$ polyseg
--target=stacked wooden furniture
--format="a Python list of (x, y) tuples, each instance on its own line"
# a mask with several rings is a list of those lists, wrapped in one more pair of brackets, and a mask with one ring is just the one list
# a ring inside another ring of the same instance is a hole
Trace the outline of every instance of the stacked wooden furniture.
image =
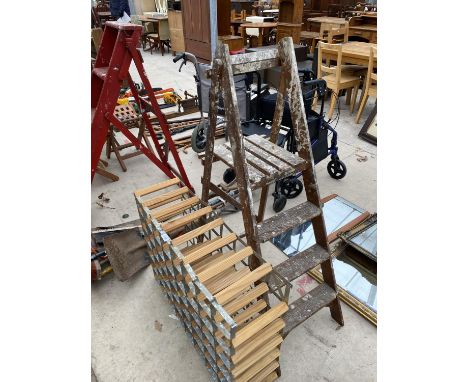
[(359, 16), (353, 17), (349, 20), (349, 36), (358, 38), (371, 43), (377, 43), (377, 13), (370, 14), (363, 14)]
[(294, 43), (299, 44), (300, 40), (300, 34), (302, 26), (303, 0), (279, 0), (279, 12), (277, 32), (277, 42), (284, 37), (289, 36), (293, 38)]
[(281, 316), (289, 310), (287, 304), (283, 301), (270, 308), (268, 300), (268, 286), (266, 282), (273, 273), (271, 264), (263, 262), (253, 271), (247, 265), (255, 255), (253, 249), (240, 239), (214, 212), (176, 178), (134, 192), (144, 234), (152, 261), (154, 274), (166, 296), (173, 306), (177, 315), (193, 345), (198, 350), (215, 381), (258, 382), (272, 382), (280, 376), (279, 361), (280, 347), (283, 340), (282, 331), (286, 325)]
[[(274, 268), (281, 277), (289, 281), (296, 279), (318, 265), (321, 267), (325, 282), (289, 305), (289, 310), (284, 316), (286, 334), (324, 307), (328, 307), (334, 320), (343, 325), (343, 318), (340, 303), (337, 297), (337, 290), (315, 171), (311, 150), (311, 146), (293, 42), (292, 37), (285, 37), (279, 43), (277, 49), (260, 50), (255, 52), (230, 56), (227, 47), (218, 44), (216, 56), (209, 74), (211, 79), (209, 114), (210, 118), (205, 155), (202, 196), (202, 201), (207, 202), (211, 191), (229, 202), (241, 206), (247, 244), (261, 258), (261, 244), (309, 220), (313, 228), (316, 241), (315, 245), (278, 265)], [(272, 68), (279, 66), (281, 70), (275, 110), (269, 141), (258, 136), (243, 137), (233, 75)], [(270, 185), (298, 171), (302, 171), (306, 201), (263, 221)], [(212, 173), (212, 163), (217, 159), (224, 160), (235, 172), (240, 201), (235, 200), (211, 181)], [(298, 149), (298, 157), (276, 145), (282, 119), (286, 99), (288, 100)], [(218, 106), (218, 95), (221, 91), (225, 112), (226, 131), (230, 145), (215, 145), (216, 113)], [(272, 290), (282, 295), (282, 288), (286, 286), (284, 295), (288, 298), (288, 285), (281, 281), (272, 281)], [(255, 214), (252, 193), (256, 189), (261, 189), (261, 194), (258, 214)], [(252, 257), (250, 266), (253, 271), (262, 266), (258, 257)]]

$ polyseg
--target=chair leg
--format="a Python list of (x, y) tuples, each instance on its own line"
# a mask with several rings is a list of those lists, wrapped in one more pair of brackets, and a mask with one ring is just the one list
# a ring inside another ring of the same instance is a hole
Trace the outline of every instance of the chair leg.
[(331, 96), (330, 107), (329, 111), (327, 115), (328, 119), (330, 119), (332, 118), (336, 102), (337, 99), (339, 95), (339, 91), (338, 88), (335, 94), (335, 91), (332, 91)]
[(345, 103), (346, 105), (350, 105), (351, 97), (351, 88), (348, 88), (346, 91), (346, 99)]
[(366, 104), (368, 99), (368, 94), (366, 90), (364, 94), (364, 95), (360, 104), (356, 117), (355, 122), (358, 123), (359, 123), (360, 118), (364, 108)]
[(353, 91), (350, 108), (351, 114), (355, 111), (354, 110), (356, 102), (357, 94), (359, 87), (359, 83), (354, 86)]

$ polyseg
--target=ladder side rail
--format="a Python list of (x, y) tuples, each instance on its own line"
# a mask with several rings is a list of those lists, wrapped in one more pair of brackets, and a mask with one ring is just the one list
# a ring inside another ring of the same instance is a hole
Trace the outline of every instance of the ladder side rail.
[(129, 46), (129, 49), (133, 57), (134, 62), (147, 93), (152, 106), (153, 112), (157, 117), (167, 145), (172, 154), (182, 178), (183, 183), (193, 191), (195, 191), (188, 178), (183, 165), (181, 161), (169, 130), (168, 124), (165, 116), (160, 109), (148, 78), (142, 64), (143, 60), (141, 52), (137, 51), (136, 46)]
[[(324, 217), (320, 201), (319, 189), (316, 185), (317, 182), (311, 150), (310, 139), (307, 126), (307, 121), (298, 72), (297, 64), (294, 52), (293, 42), (291, 36), (281, 40), (279, 44), (279, 50), (280, 56), (283, 62), (287, 62), (291, 69), (291, 83), (287, 90), (287, 94), (290, 107), (292, 123), (296, 139), (297, 147), (299, 156), (309, 162), (309, 167), (302, 172), (304, 187), (308, 201), (316, 205), (321, 210), (321, 214), (311, 220), (313, 226), (316, 242), (330, 253)], [(323, 278), (326, 283), (337, 292), (336, 281), (333, 268), (332, 260), (330, 255), (329, 259), (321, 264)], [(339, 324), (344, 325), (341, 307), (337, 297), (328, 305), (332, 316)]]
[(142, 104), (142, 100), (135, 86), (132, 76), (128, 72), (127, 80), (134, 98), (137, 103), (139, 108), (142, 115), (142, 119), (143, 119), (142, 123), (144, 123), (153, 141), (153, 143), (162, 162), (167, 166), (167, 158), (160, 144), (152, 125), (147, 112), (143, 108)]
[(112, 114), (107, 117), (113, 125), (128, 139), (130, 140), (137, 149), (142, 151), (153, 163), (157, 166), (170, 178), (175, 178), (175, 176), (166, 165), (162, 162), (155, 156), (153, 152), (152, 152), (129, 131), (125, 125), (123, 125), (121, 121)]
[(208, 203), (211, 179), (212, 165), (214, 158), (214, 154), (215, 134), (217, 119), (217, 109), (218, 97), (221, 87), (221, 62), (219, 58), (215, 58), (213, 61), (213, 66), (211, 70), (212, 74), (211, 81), (211, 85), (209, 93), (209, 126), (207, 134), (206, 143), (204, 163), (204, 171), (202, 181), (202, 195), (201, 200), (206, 203)]
[[(217, 50), (222, 63), (222, 74), (221, 79), (225, 110), (226, 120), (226, 127), (231, 146), (239, 192), (240, 201), (243, 206), (242, 213), (245, 227), (246, 241), (261, 258), (261, 251), (260, 246), (257, 240), (257, 229), (256, 218), (254, 210), (252, 194), (246, 162), (245, 155), (245, 150), (240, 125), (240, 119), (236, 93), (233, 77), (231, 58), (227, 45), (219, 41)], [(249, 265), (252, 270), (257, 268), (261, 265), (259, 260), (254, 256), (249, 259)]]
[[(273, 144), (276, 144), (277, 138), (279, 133), (284, 110), (284, 95), (291, 81), (291, 68), (287, 64), (287, 62), (282, 62), (281, 57), (280, 59), (281, 70), (280, 75), (280, 81), (278, 89), (274, 115), (272, 124), (270, 140)], [(264, 217), (266, 205), (267, 200), (269, 192), (269, 185), (262, 188), (257, 218), (258, 223), (262, 222)]]
[[(109, 114), (113, 114), (117, 98), (119, 94), (122, 81), (122, 72), (128, 72), (131, 61), (131, 57), (130, 52), (126, 49), (124, 40), (125, 38), (125, 31), (123, 30), (106, 27), (107, 35), (117, 33), (112, 50), (112, 55), (109, 64), (109, 68), (104, 78), (99, 78), (96, 73), (92, 73), (92, 91), (94, 94), (92, 104), (97, 100), (96, 109), (91, 124), (91, 181), (93, 180), (103, 147), (106, 141), (110, 125), (107, 116)], [(139, 38), (138, 29), (134, 31), (134, 39)], [(97, 97), (97, 87), (101, 89)]]

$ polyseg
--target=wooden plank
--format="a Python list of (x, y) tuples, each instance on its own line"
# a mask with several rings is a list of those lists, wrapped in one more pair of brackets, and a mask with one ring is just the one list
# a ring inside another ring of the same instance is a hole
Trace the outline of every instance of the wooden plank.
[(172, 205), (157, 211), (158, 212), (151, 212), (151, 217), (155, 219), (160, 221), (164, 221), (179, 214), (200, 202), (200, 199), (196, 196), (189, 198), (184, 200), (179, 203)]
[(175, 178), (170, 179), (160, 183), (144, 188), (137, 190), (134, 192), (135, 196), (140, 197), (141, 197), (168, 187), (181, 183), (181, 181), (179, 178), (175, 177)]
[[(223, 276), (216, 280), (213, 278), (210, 282), (212, 283), (207, 283), (206, 285), (209, 291), (213, 294), (215, 294), (224, 289), (228, 286), (244, 277), (250, 272), (247, 267), (237, 271), (233, 272), (227, 276)], [(221, 275), (225, 274), (223, 272)], [(231, 269), (234, 270), (234, 268)]]
[(190, 264), (197, 260), (202, 258), (210, 253), (220, 249), (225, 246), (237, 240), (237, 236), (235, 233), (231, 233), (224, 237), (223, 237), (208, 241), (209, 244), (202, 248), (196, 250), (192, 252), (185, 256), (183, 260), (184, 264)]
[(293, 167), (303, 166), (306, 162), (305, 160), (281, 147), (280, 147), (257, 135), (252, 135), (245, 138), (246, 140), (264, 150), (270, 154), (282, 160)]
[(220, 261), (221, 261), (235, 254), (235, 251), (224, 252), (219, 252), (206, 257), (200, 260), (193, 264), (192, 263), (192, 267), (196, 274), (198, 274), (202, 272)]
[(315, 205), (307, 201), (285, 211), (283, 211), (262, 222), (257, 225), (258, 231), (258, 240), (262, 243), (268, 241), (270, 239), (320, 215), (320, 209)]
[[(278, 362), (274, 363), (273, 363), (268, 367), (263, 370), (248, 382), (272, 382), (278, 379), (278, 374), (274, 371), (269, 374), (267, 373), (271, 370), (276, 370), (279, 366)], [(266, 373), (268, 375), (265, 377)], [(278, 364), (278, 366), (275, 365)]]
[(194, 229), (172, 240), (172, 244), (175, 246), (178, 246), (203, 234), (223, 224), (223, 220), (222, 218), (218, 218), (204, 225)]
[(288, 304), (282, 302), (277, 305), (251, 322), (243, 328), (238, 331), (232, 341), (233, 346), (238, 346), (253, 336), (257, 333), (262, 329), (288, 311)]
[(248, 275), (225, 289), (214, 296), (219, 304), (223, 305), (247, 288), (253, 283), (259, 280), (266, 275), (271, 272), (272, 268), (271, 264), (265, 263), (259, 267), (254, 270)]
[(189, 192), (189, 188), (185, 186), (157, 196), (153, 198), (143, 202), (142, 205), (151, 209), (153, 209), (172, 201), (178, 199), (185, 194)]
[(336, 299), (336, 292), (329, 286), (325, 283), (318, 286), (302, 297), (292, 303), (290, 309), (283, 317), (286, 323), (285, 332), (286, 336), (290, 331), (310, 317), (322, 308), (329, 305), (332, 301)]
[[(268, 292), (268, 285), (263, 282), (258, 285), (244, 294), (238, 297), (224, 306), (223, 307), (226, 312), (231, 315), (239, 310), (262, 295)], [(218, 322), (221, 321), (221, 316), (217, 315), (214, 319)]]
[(231, 359), (234, 364), (237, 364), (250, 354), (255, 351), (262, 346), (273, 337), (277, 335), (285, 326), (285, 322), (280, 317), (260, 331), (252, 338), (241, 345), (235, 349), (235, 354), (232, 355)]
[(184, 226), (200, 218), (201, 217), (206, 215), (212, 211), (212, 209), (209, 205), (192, 213), (188, 215), (182, 217), (173, 221), (167, 222), (161, 225), (162, 229), (168, 233)]
[(266, 155), (265, 151), (258, 147), (259, 146), (254, 145), (246, 140), (245, 139), (244, 144), (246, 151), (251, 153), (256, 156), (262, 159), (269, 164), (282, 172), (286, 172), (292, 170), (290, 165), (274, 156), (270, 156)]
[(279, 66), (280, 64), (278, 59), (269, 59), (267, 60), (257, 61), (241, 64), (236, 64), (232, 65), (233, 75), (258, 71), (264, 70)]
[(290, 257), (285, 261), (274, 267), (275, 271), (284, 278), (289, 281), (293, 280), (304, 274), (311, 269), (315, 267), (322, 262), (330, 258), (329, 252), (317, 244), (314, 245), (292, 257)]
[(275, 361), (280, 355), (280, 351), (277, 349), (275, 349), (260, 360), (252, 367), (244, 373), (239, 377), (235, 379), (235, 382), (247, 382), (256, 375), (266, 368), (268, 368), (268, 375), (271, 371), (269, 370), (276, 370), (279, 366), (279, 362)]
[[(215, 156), (219, 158), (222, 161), (231, 168), (235, 168), (233, 158), (231, 153), (225, 146), (221, 145), (216, 145), (214, 148), (214, 152)], [(247, 169), (250, 182), (257, 184), (262, 182), (262, 181), (265, 176), (254, 167), (250, 165), (247, 165)]]
[[(275, 167), (271, 166), (260, 158), (254, 155), (249, 152), (245, 151), (245, 156), (248, 164), (254, 167), (259, 171), (269, 178), (273, 177), (275, 173), (278, 173), (278, 171)], [(224, 143), (224, 145), (231, 153), (232, 151), (229, 143)]]
[(256, 314), (267, 307), (267, 306), (266, 302), (262, 299), (256, 302), (234, 317), (233, 317), (235, 321), (238, 325), (242, 325), (242, 324), (250, 319)]
[(260, 348), (250, 356), (248, 357), (233, 368), (231, 372), (234, 377), (237, 377), (244, 372), (253, 365), (259, 360), (268, 354), (276, 348), (283, 342), (283, 338), (279, 335), (276, 335), (268, 341)]
[(224, 259), (217, 261), (205, 270), (199, 272), (198, 277), (201, 282), (204, 282), (230, 267), (240, 262), (240, 261), (253, 254), (253, 251), (251, 247), (246, 247), (240, 251), (231, 255)]

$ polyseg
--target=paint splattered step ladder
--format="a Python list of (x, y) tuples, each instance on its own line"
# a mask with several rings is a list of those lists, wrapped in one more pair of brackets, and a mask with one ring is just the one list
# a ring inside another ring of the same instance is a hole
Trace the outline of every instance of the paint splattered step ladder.
[(171, 179), (134, 192), (144, 234), (152, 261), (154, 275), (174, 308), (192, 343), (202, 356), (214, 381), (255, 382), (275, 381), (280, 375), (279, 357), (285, 323), (282, 317), (288, 310), (288, 305), (282, 301), (270, 307), (268, 280), (273, 277), (278, 282), (288, 282), (275, 274), (271, 265), (259, 259), (261, 265), (252, 271), (249, 267), (249, 262), (255, 255), (251, 247), (244, 242), (204, 203), (177, 179)]
[[(245, 228), (245, 240), (257, 255), (250, 264), (252, 272), (262, 264), (255, 259), (262, 258), (261, 244), (307, 221), (311, 222), (317, 245), (303, 252), (274, 267), (275, 274), (282, 277), (270, 281), (273, 294), (289, 304), (289, 310), (283, 317), (286, 325), (283, 331), (285, 335), (322, 308), (328, 307), (333, 318), (340, 326), (344, 324), (329, 247), (311, 149), (311, 145), (294, 47), (291, 37), (285, 37), (280, 40), (276, 48), (230, 56), (227, 45), (218, 44), (210, 75), (211, 80), (209, 113), (210, 119), (205, 152), (202, 197), (202, 201), (207, 202), (210, 190), (241, 209)], [(274, 114), (269, 141), (259, 136), (244, 137), (241, 130), (240, 117), (233, 75), (267, 69), (281, 66), (281, 71)], [(302, 173), (306, 201), (296, 206), (264, 220), (267, 198), (270, 193), (269, 186), (274, 181), (299, 172)], [(224, 195), (211, 181), (212, 163), (219, 159), (235, 170), (240, 202), (233, 201), (228, 195)], [(317, 265), (321, 267), (324, 283), (296, 301), (289, 301), (290, 282)], [(283, 117), (285, 100), (288, 100), (292, 124), (298, 156), (276, 145)], [(225, 124), (229, 143), (215, 145), (216, 113), (221, 91), (225, 112)], [(260, 201), (257, 214), (254, 208), (252, 191), (256, 188), (261, 188)]]

